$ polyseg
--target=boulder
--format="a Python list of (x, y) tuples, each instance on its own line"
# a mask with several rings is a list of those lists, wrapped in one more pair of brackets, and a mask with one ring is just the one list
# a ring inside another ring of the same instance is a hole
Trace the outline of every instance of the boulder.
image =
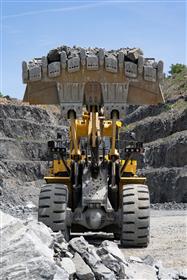
[(114, 273), (119, 275), (119, 274), (121, 270), (121, 268), (119, 260), (118, 260), (111, 255), (111, 254), (108, 253), (106, 254), (101, 255), (101, 259), (103, 264), (108, 268), (114, 272)]
[(121, 250), (119, 249), (117, 244), (113, 242), (106, 240), (102, 242), (101, 247), (104, 251), (109, 253), (113, 256), (120, 261), (125, 262), (125, 258)]
[(113, 271), (112, 271), (103, 264), (101, 259), (97, 253), (97, 249), (92, 245), (90, 245), (82, 236), (77, 238), (72, 239), (69, 243), (70, 245), (74, 250), (80, 254), (85, 261), (90, 267), (94, 273), (97, 279), (105, 279), (107, 280), (112, 279), (110, 280), (115, 279), (115, 275)]
[[(127, 279), (136, 279), (151, 280), (149, 279), (154, 280), (159, 279), (157, 278), (156, 269), (154, 267), (147, 265), (139, 263), (131, 263), (126, 267), (126, 271), (125, 272), (127, 277), (128, 277)], [(169, 279), (168, 277), (167, 279)]]
[(70, 240), (69, 244), (73, 249), (75, 251), (79, 253), (80, 254), (82, 254), (87, 250), (89, 243), (84, 239), (85, 238), (81, 236), (81, 237), (74, 238)]
[(92, 269), (96, 277), (96, 279), (101, 280), (112, 280), (116, 279), (115, 274), (102, 263), (100, 263), (96, 264), (93, 268), (92, 266)]
[(78, 278), (78, 279), (83, 280), (93, 280), (95, 279), (94, 274), (90, 268), (85, 262), (81, 256), (76, 252), (73, 259), (72, 259), (75, 265), (76, 270), (76, 274)]
[(69, 274), (69, 277), (71, 280), (76, 271), (74, 262), (69, 258), (68, 257), (64, 257), (64, 259), (63, 257), (60, 263), (61, 267)]
[(179, 279), (179, 275), (178, 271), (177, 271), (174, 269), (169, 268), (165, 268), (161, 266), (160, 268), (159, 266), (158, 278), (161, 280), (170, 279), (177, 280)]
[(2, 212), (0, 212), (1, 218), (2, 223), (1, 224), (0, 233), (2, 238), (1, 241), (2, 246), (1, 251), (2, 251), (1, 266), (1, 275), (2, 279), (11, 279), (18, 280), (25, 279), (23, 280), (36, 279), (38, 280), (43, 279), (52, 279), (58, 271), (59, 278), (55, 279), (69, 279), (69, 276), (64, 269), (57, 266), (53, 259), (53, 250), (51, 246), (53, 239), (51, 235), (51, 230), (41, 223), (34, 221), (24, 221), (20, 220)]
[(179, 275), (180, 279), (187, 279), (187, 268), (182, 268), (184, 269), (179, 269)]

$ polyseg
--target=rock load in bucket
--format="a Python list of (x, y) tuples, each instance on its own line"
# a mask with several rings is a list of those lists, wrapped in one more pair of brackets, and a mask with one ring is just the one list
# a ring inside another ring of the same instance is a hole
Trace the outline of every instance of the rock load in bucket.
[(75, 47), (71, 48), (66, 46), (64, 46), (51, 50), (47, 55), (40, 58), (35, 58), (31, 61), (27, 62), (23, 61), (22, 66), (23, 80), (25, 84), (29, 81), (38, 81), (42, 80), (46, 78), (53, 78), (58, 77), (66, 71), (69, 73), (73, 73), (85, 69), (93, 71), (97, 71), (101, 69), (101, 68), (107, 72), (117, 74), (115, 73), (123, 72), (125, 76), (129, 79), (136, 79), (140, 76), (146, 81), (154, 82), (159, 81), (163, 78), (163, 63), (161, 60), (156, 63), (154, 58), (143, 58), (143, 52), (138, 48), (123, 48), (118, 50), (114, 50), (106, 51), (100, 48), (92, 48), (84, 49), (86, 48)]
[(75, 47), (71, 48), (64, 46), (51, 50), (47, 55), (40, 58), (36, 58), (29, 62), (22, 62), (23, 82), (27, 84), (23, 101), (33, 104), (60, 104), (65, 117), (68, 111), (74, 109), (78, 116), (81, 116), (85, 90), (88, 82), (97, 82), (102, 89), (102, 98), (106, 117), (110, 117), (111, 110), (117, 110), (123, 119), (124, 109), (126, 104), (158, 104), (164, 101), (160, 84), (163, 77), (163, 61), (156, 62), (154, 58), (144, 58), (142, 51), (137, 48), (124, 48), (117, 50), (113, 50), (107, 51), (103, 49), (95, 48), (89, 48), (87, 49)]

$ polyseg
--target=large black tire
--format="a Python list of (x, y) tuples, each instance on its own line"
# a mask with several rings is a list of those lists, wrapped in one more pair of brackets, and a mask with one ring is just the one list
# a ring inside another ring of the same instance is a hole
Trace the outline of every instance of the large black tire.
[(40, 193), (39, 200), (38, 221), (42, 222), (49, 227), (55, 232), (60, 231), (64, 234), (65, 239), (68, 241), (69, 239), (69, 228), (67, 227), (67, 223), (66, 212), (68, 201), (68, 189), (66, 185), (60, 184), (48, 184), (43, 186), (42, 187)]
[(123, 186), (122, 199), (122, 222), (121, 243), (122, 247), (147, 247), (149, 242), (150, 220), (150, 200), (148, 187), (146, 185), (138, 184), (129, 184)]

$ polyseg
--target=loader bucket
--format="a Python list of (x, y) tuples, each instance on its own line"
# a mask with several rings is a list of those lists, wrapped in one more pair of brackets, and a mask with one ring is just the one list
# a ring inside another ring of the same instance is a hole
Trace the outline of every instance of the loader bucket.
[(88, 88), (87, 83), (99, 83), (102, 90), (102, 97), (105, 113), (109, 115), (112, 110), (118, 110), (123, 118), (125, 104), (130, 104), (138, 105), (147, 104), (156, 104), (164, 102), (160, 83), (163, 77), (163, 61), (157, 63), (152, 59), (145, 59), (142, 55), (141, 49), (123, 49), (116, 51), (109, 51), (107, 52), (102, 49), (96, 49), (66, 48), (62, 47), (57, 49), (50, 51), (47, 57), (43, 57), (40, 59), (35, 59), (30, 63), (22, 62), (22, 68), (23, 82), (27, 84), (23, 101), (32, 104), (56, 104), (61, 105), (63, 114), (66, 115), (69, 109), (74, 109), (77, 115), (81, 115), (82, 111), (82, 107), (85, 99), (84, 93), (86, 88)]

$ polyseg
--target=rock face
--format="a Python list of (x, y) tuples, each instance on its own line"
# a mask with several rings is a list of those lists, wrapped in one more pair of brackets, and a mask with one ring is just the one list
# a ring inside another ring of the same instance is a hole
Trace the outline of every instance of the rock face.
[(127, 108), (127, 117), (124, 121), (126, 125), (125, 132), (121, 132), (121, 139), (130, 140), (129, 136), (129, 132), (134, 132), (138, 141), (144, 142), (145, 154), (144, 162), (139, 161), (139, 174), (147, 177), (147, 183), (150, 190), (152, 203), (174, 201), (187, 203), (187, 105), (186, 96), (185, 94), (166, 101), (166, 103), (156, 106), (133, 106)]
[(61, 233), (54, 233), (47, 227), (43, 224), (39, 223), (34, 220), (21, 220), (6, 214), (1, 211), (1, 225), (0, 229), (1, 237), (1, 249), (2, 253), (1, 262), (1, 275), (2, 279), (26, 280), (35, 279), (67, 280), (69, 279), (92, 280), (142, 279), (146, 280), (155, 279), (186, 279), (186, 270), (179, 271), (172, 269), (164, 268), (161, 263), (156, 263), (151, 256), (141, 259), (137, 257), (133, 257), (125, 258), (115, 242), (107, 241), (103, 241), (98, 248), (91, 245), (82, 237), (73, 238), (68, 244)]
[[(49, 155), (47, 149), (47, 141), (56, 137), (57, 132), (61, 133), (64, 139), (66, 139), (68, 129), (64, 121), (61, 117), (60, 110), (56, 107), (51, 106), (47, 109), (43, 106), (32, 106), (26, 105), (20, 102), (13, 102), (9, 101), (0, 103), (0, 172), (1, 186), (3, 194), (3, 200), (1, 204), (1, 209), (6, 210), (7, 208), (8, 213), (14, 214), (13, 211), (12, 206), (21, 207), (31, 200), (37, 206), (40, 187), (43, 182), (42, 180), (47, 171)], [(21, 215), (22, 210), (18, 209), (19, 214)]]
[(0, 164), (1, 162), (0, 175), (4, 178), (16, 178), (18, 177), (24, 181), (30, 181), (43, 178), (44, 171), (46, 168), (46, 163), (48, 159), (47, 146), (47, 141), (56, 137), (58, 131), (65, 138), (67, 134), (67, 127), (62, 123), (60, 123), (60, 112), (53, 112), (52, 110), (48, 110), (35, 106), (18, 105), (6, 104), (8, 105), (0, 104)]

